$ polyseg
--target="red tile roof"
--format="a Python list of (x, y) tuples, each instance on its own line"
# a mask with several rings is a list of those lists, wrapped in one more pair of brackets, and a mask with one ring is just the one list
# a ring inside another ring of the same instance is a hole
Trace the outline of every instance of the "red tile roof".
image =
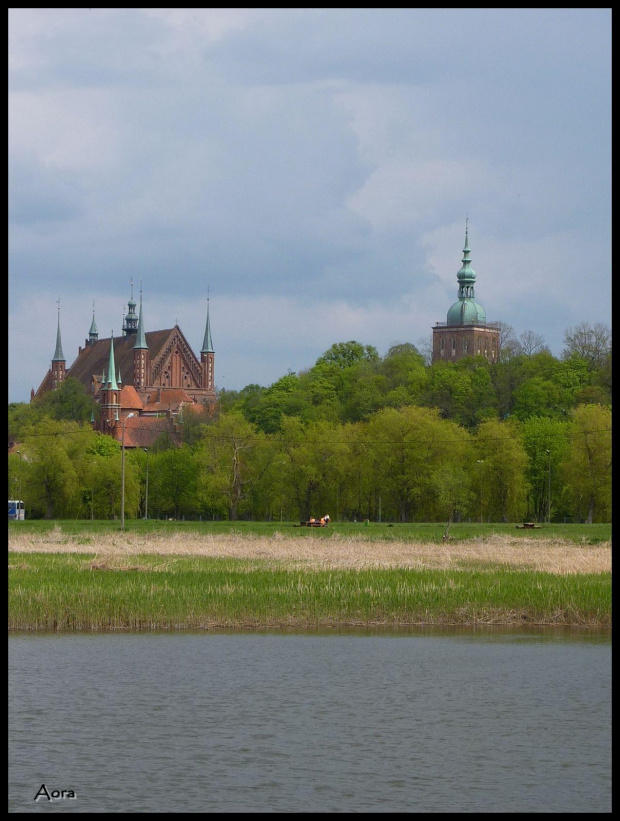
[(156, 440), (163, 434), (168, 433), (173, 443), (178, 446), (182, 443), (182, 437), (172, 420), (166, 418), (137, 416), (126, 420), (125, 425), (125, 448), (131, 448), (144, 447), (148, 448), (152, 447)]

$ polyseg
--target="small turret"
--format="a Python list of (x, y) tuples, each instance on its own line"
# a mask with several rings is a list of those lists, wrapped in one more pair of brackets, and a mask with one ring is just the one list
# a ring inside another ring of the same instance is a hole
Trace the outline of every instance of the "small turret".
[(89, 331), (88, 344), (91, 345), (98, 340), (98, 331), (95, 320), (95, 304), (93, 300), (93, 316), (91, 326)]
[(136, 303), (133, 298), (133, 280), (131, 280), (131, 296), (128, 305), (129, 310), (123, 321), (123, 336), (132, 335), (137, 332), (138, 318), (135, 312)]

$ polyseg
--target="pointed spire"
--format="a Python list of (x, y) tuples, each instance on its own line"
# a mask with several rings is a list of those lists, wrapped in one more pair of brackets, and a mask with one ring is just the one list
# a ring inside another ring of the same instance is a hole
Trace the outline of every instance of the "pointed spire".
[(95, 320), (95, 301), (93, 301), (93, 316), (91, 325), (89, 333), (89, 342), (97, 341), (98, 337), (98, 331)]
[(134, 349), (148, 349), (145, 337), (144, 326), (143, 322), (142, 299), (142, 286), (140, 289), (140, 303), (138, 324), (136, 337), (136, 341), (134, 345)]
[(210, 325), (209, 306), (209, 296), (207, 302), (207, 315), (205, 333), (201, 353), (213, 353), (214, 351), (211, 335)]
[(458, 295), (459, 299), (474, 299), (474, 284), (476, 280), (476, 273), (470, 265), (470, 250), (468, 240), (468, 219), (466, 216), (466, 221), (465, 242), (463, 252), (462, 266), (457, 274), (457, 278), (459, 285)]
[(61, 341), (60, 322), (60, 298), (58, 298), (58, 316), (57, 335), (55, 352), (51, 362), (58, 361), (66, 362), (62, 349)]
[(107, 384), (109, 389), (114, 390), (118, 390), (118, 386), (116, 381), (115, 374), (114, 347), (113, 332), (112, 330), (110, 341), (110, 352), (108, 370), (108, 380)]
[(138, 320), (138, 318), (135, 313), (136, 304), (133, 298), (133, 278), (131, 278), (131, 296), (128, 305), (129, 310), (123, 321), (123, 329), (124, 335), (129, 335), (136, 332)]

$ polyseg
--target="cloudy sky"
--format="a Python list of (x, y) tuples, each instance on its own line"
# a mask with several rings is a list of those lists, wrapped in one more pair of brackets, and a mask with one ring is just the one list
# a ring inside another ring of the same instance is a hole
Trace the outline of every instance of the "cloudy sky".
[(119, 335), (133, 279), (136, 300), (142, 283), (146, 331), (179, 325), (197, 353), (202, 345), (208, 293), (218, 388), (239, 389), (252, 382), (267, 386), (287, 372), (308, 369), (332, 343), (354, 339), (385, 353), (395, 342), (421, 343), (455, 300), (467, 217), (477, 297), (489, 319), (541, 334), (555, 355), (561, 354), (564, 331), (582, 321), (610, 323), (611, 9), (83, 9), (9, 9), (9, 401), (27, 401), (44, 377), (54, 352), (59, 299), (62, 346), (69, 367), (87, 336), (94, 304), (100, 336)]

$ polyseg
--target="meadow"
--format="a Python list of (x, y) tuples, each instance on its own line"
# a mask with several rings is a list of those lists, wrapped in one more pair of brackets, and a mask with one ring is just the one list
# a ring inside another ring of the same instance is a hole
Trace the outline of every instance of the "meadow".
[(215, 523), (131, 522), (123, 533), (117, 524), (19, 522), (9, 527), (9, 628), (15, 630), (136, 630), (437, 624), (444, 625), (524, 624), (611, 627), (611, 526), (553, 525), (536, 530), (521, 530), (512, 525), (454, 525), (451, 540), (442, 542), (443, 525), (339, 525), (316, 529), (261, 523)]

